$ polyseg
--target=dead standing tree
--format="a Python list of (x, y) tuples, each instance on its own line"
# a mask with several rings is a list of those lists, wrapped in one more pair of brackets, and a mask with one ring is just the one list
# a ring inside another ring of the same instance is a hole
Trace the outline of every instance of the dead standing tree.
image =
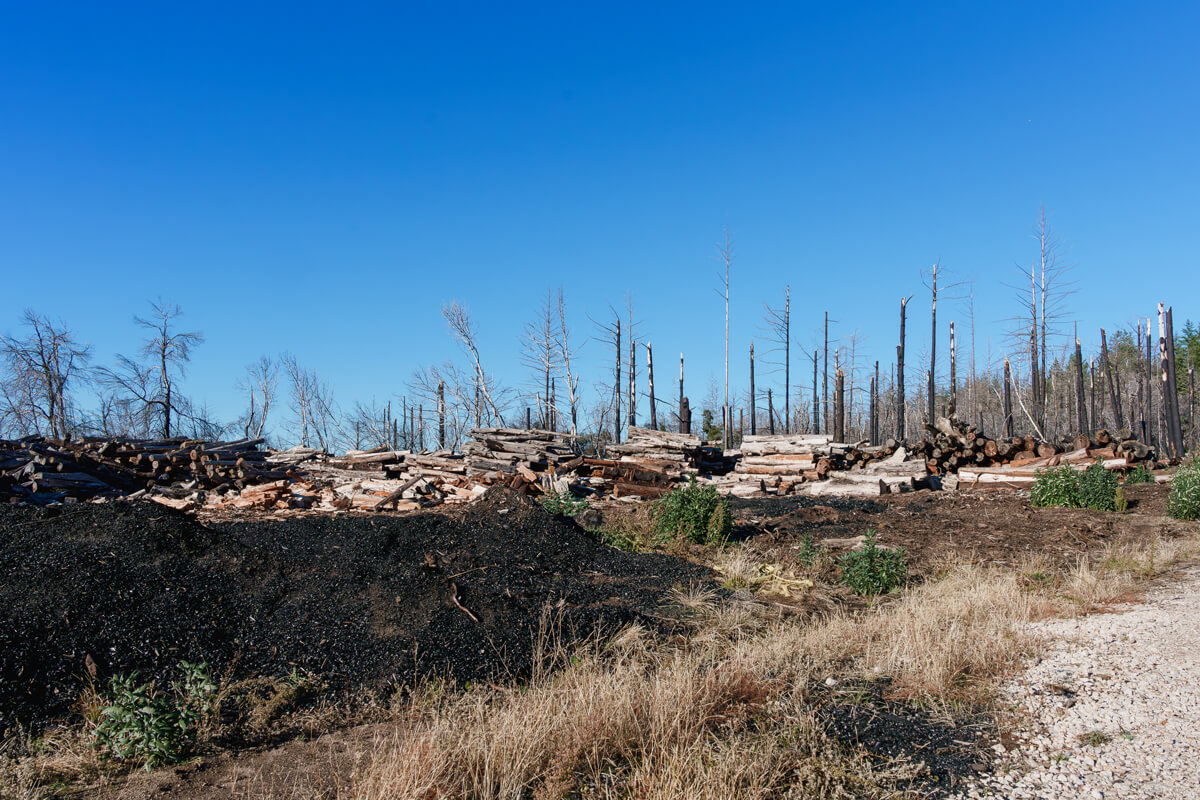
[(288, 380), (292, 411), (294, 416), (294, 431), (299, 438), (301, 445), (307, 447), (314, 443), (322, 450), (333, 452), (338, 444), (338, 435), (343, 433), (337, 420), (338, 416), (332, 389), (327, 383), (321, 380), (315, 371), (302, 367), (294, 355), (285, 353), (279, 358), (283, 371)]
[(453, 300), (442, 306), (442, 313), (453, 338), (471, 361), (475, 387), (480, 397), (481, 410), (489, 412), (490, 420), (496, 420), (502, 427), (505, 423), (501, 407), (498, 403), (492, 378), (484, 369), (479, 352), (477, 331), (466, 308)]
[[(790, 285), (785, 287), (785, 300), (782, 308), (774, 308), (764, 303), (764, 321), (768, 339), (772, 346), (767, 351), (771, 358), (768, 362), (774, 372), (782, 368), (784, 379), (784, 433), (791, 433), (790, 378)], [(751, 419), (752, 434), (754, 430), (753, 413)], [(782, 361), (776, 360), (782, 356)]]
[(724, 293), (725, 313), (724, 383), (724, 395), (722, 415), (722, 445), (724, 449), (729, 449), (731, 444), (730, 431), (731, 419), (729, 401), (729, 312), (730, 290), (730, 275), (733, 256), (733, 247), (728, 227), (726, 225), (724, 243), (717, 246), (724, 266), (724, 272), (722, 283)]
[(557, 350), (557, 368), (566, 385), (568, 402), (570, 409), (570, 433), (575, 436), (578, 432), (578, 408), (580, 400), (580, 378), (572, 370), (572, 358), (575, 354), (570, 337), (564, 292), (560, 287), (557, 296), (557, 329), (555, 333), (555, 343)]
[(535, 401), (538, 412), (538, 427), (550, 430), (552, 414), (550, 404), (552, 375), (559, 369), (557, 341), (555, 326), (555, 311), (552, 294), (549, 290), (544, 303), (539, 309), (536, 321), (526, 324), (522, 346), (521, 359), (523, 364), (530, 369), (536, 390), (530, 393)]
[(906, 433), (905, 418), (907, 409), (906, 404), (904, 372), (905, 368), (905, 331), (907, 302), (911, 299), (911, 295), (906, 298), (901, 298), (900, 307), (900, 320), (899, 341), (897, 348), (896, 397), (897, 430), (896, 437), (899, 442), (905, 442)]
[(239, 387), (248, 394), (248, 407), (242, 422), (243, 435), (247, 438), (259, 438), (263, 436), (270, 411), (274, 403), (279, 377), (279, 365), (269, 356), (262, 356), (256, 361), (247, 366), (245, 373), (239, 383)]
[(179, 306), (156, 301), (152, 305), (153, 314), (148, 318), (134, 317), (135, 324), (149, 332), (138, 352), (147, 362), (141, 363), (123, 355), (118, 355), (116, 368), (101, 368), (98, 372), (101, 382), (113, 390), (121, 403), (130, 408), (132, 417), (140, 420), (147, 433), (154, 429), (164, 438), (170, 438), (178, 417), (201, 422), (192, 412), (190, 402), (177, 391), (177, 381), (182, 378), (193, 348), (205, 341), (199, 332), (182, 332), (174, 330), (175, 320), (184, 313)]
[(0, 433), (9, 428), (20, 435), (43, 434), (62, 440), (72, 432), (74, 425), (70, 388), (72, 384), (84, 378), (91, 355), (90, 346), (77, 343), (69, 329), (27, 309), (24, 313), (23, 323), (28, 330), (26, 337), (0, 337), (0, 354), (3, 358), (5, 371), (0, 381)]

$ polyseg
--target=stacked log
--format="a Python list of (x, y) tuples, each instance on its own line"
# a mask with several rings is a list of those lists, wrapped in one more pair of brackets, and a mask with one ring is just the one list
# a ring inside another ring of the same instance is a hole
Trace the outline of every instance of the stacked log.
[(992, 484), (998, 486), (1026, 486), (1033, 483), (1037, 470), (1063, 465), (1083, 469), (1099, 460), (1107, 469), (1121, 471), (1140, 463), (1153, 468), (1160, 466), (1149, 447), (1135, 440), (1128, 429), (1122, 429), (1115, 436), (1105, 429), (1067, 439), (1059, 444), (1043, 441), (1031, 436), (996, 439), (985, 436), (975, 428), (953, 417), (939, 417), (927, 429), (931, 434), (917, 445), (918, 451), (925, 456), (930, 474), (944, 476), (957, 475), (961, 485)]
[(43, 503), (121, 495), (145, 491), (172, 493), (201, 490), (226, 491), (288, 477), (283, 465), (268, 462), (268, 453), (258, 448), (265, 440), (257, 439), (217, 442), (182, 438), (146, 439), (87, 437), (82, 439), (61, 441), (37, 437), (29, 437), (21, 440), (0, 442), (0, 470), (5, 478), (0, 484), (1, 498)]

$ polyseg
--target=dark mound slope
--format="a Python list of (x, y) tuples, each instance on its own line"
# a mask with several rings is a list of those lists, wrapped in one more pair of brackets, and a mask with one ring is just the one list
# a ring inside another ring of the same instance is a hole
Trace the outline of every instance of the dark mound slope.
[[(236, 676), (285, 673), (296, 667), (332, 676), (341, 687), (382, 686), (432, 673), (470, 681), (530, 670), (533, 638), (546, 609), (556, 610), (568, 636), (615, 629), (626, 622), (651, 620), (667, 589), (707, 578), (705, 569), (669, 557), (629, 554), (606, 547), (569, 522), (553, 517), (523, 497), (496, 489), (479, 502), (456, 512), (395, 517), (340, 517), (205, 524), (153, 504), (121, 503), (42, 509), (0, 508), (0, 729), (16, 721), (40, 723), (66, 711), (78, 696), (89, 656), (103, 676), (137, 669), (144, 675), (168, 676), (178, 660), (208, 661), (218, 674), (233, 664)], [(454, 603), (456, 597), (478, 622)]]

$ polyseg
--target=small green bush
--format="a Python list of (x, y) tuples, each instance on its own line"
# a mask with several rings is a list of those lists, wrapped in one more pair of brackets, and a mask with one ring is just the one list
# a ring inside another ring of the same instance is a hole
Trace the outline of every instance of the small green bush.
[(1082, 506), (1080, 479), (1081, 473), (1068, 466), (1048, 468), (1038, 471), (1030, 493), (1031, 504), (1037, 507), (1063, 507), (1076, 508)]
[(569, 493), (562, 493), (555, 491), (551, 491), (544, 494), (539, 500), (542, 507), (552, 514), (570, 517), (574, 517), (587, 509), (589, 505), (587, 499), (576, 499)]
[(1143, 464), (1139, 464), (1127, 472), (1125, 478), (1125, 484), (1129, 485), (1145, 483), (1155, 483), (1154, 475)]
[(877, 533), (873, 530), (868, 530), (865, 535), (865, 542), (863, 548), (838, 557), (838, 564), (841, 570), (841, 580), (858, 594), (866, 596), (886, 593), (905, 584), (908, 579), (907, 554), (903, 548), (885, 549), (877, 546)]
[(113, 676), (94, 732), (94, 745), (104, 757), (127, 759), (139, 758), (144, 761), (146, 769), (176, 763), (192, 742), (196, 726), (209, 710), (216, 688), (204, 663), (195, 664), (180, 662), (181, 679), (171, 683), (171, 692), (165, 695), (158, 692), (153, 682), (139, 683), (137, 673)]
[(1104, 511), (1110, 511), (1115, 510), (1115, 497), (1119, 484), (1119, 480), (1116, 474), (1105, 469), (1101, 461), (1097, 462), (1089, 466), (1079, 477), (1079, 499), (1081, 507)]
[(1200, 519), (1200, 466), (1180, 466), (1173, 475), (1171, 482), (1171, 492), (1169, 497), (1167, 509), (1170, 516), (1177, 519), (1188, 520)]
[(811, 567), (821, 559), (827, 553), (827, 548), (815, 544), (812, 535), (807, 533), (803, 536), (801, 548), (797, 554), (797, 560), (807, 567)]
[(686, 539), (695, 543), (722, 546), (727, 542), (732, 526), (732, 521), (728, 499), (721, 496), (713, 486), (699, 486), (693, 477), (687, 486), (675, 488), (657, 502), (655, 513), (654, 528), (661, 536)]

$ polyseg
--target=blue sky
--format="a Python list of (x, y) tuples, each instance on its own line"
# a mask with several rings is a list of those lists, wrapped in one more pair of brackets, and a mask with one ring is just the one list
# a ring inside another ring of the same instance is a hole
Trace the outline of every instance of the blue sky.
[[(723, 325), (715, 246), (727, 224), (734, 239), (731, 382), (745, 385), (745, 350), (761, 332), (762, 303), (777, 303), (790, 282), (797, 346), (812, 346), (827, 309), (840, 336), (858, 332), (861, 358), (893, 360), (899, 297), (911, 294), (910, 353), (928, 348), (927, 302), (918, 273), (938, 259), (959, 280), (975, 280), (978, 359), (1000, 353), (1016, 301), (1008, 285), (1036, 253), (1029, 231), (1043, 203), (1066, 246), (1078, 285), (1067, 314), (1090, 340), (1168, 301), (1180, 319), (1197, 317), (1200, 106), (1200, 7), (1193, 3), (815, 4), (355, 4), (4, 4), (0, 12), (0, 330), (13, 334), (25, 306), (64, 320), (95, 347), (100, 363), (137, 347), (132, 318), (157, 296), (185, 307), (185, 324), (206, 334), (189, 371), (188, 390), (228, 418), (241, 411), (233, 386), (241, 367), (261, 354), (289, 350), (332, 382), (343, 404), (400, 394), (414, 367), (456, 354), (438, 315), (441, 302), (457, 298), (475, 315), (489, 366), (510, 384), (522, 381), (518, 337), (547, 288), (564, 287), (578, 335), (631, 293), (643, 336), (668, 363), (685, 351), (694, 400), (721, 371)], [(582, 352), (585, 383), (599, 380), (610, 359), (593, 341)], [(965, 305), (947, 302), (939, 317), (967, 326)]]

